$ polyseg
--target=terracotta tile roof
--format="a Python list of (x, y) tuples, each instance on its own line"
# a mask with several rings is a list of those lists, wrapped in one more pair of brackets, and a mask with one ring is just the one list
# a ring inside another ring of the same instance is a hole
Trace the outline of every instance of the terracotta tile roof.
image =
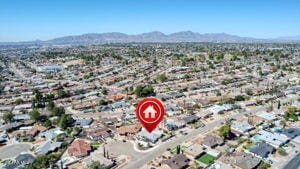
[(74, 141), (73, 142), (68, 149), (68, 153), (71, 155), (79, 157), (83, 156), (87, 156), (89, 152), (90, 150), (91, 152), (91, 146), (85, 141), (81, 139), (78, 139)]
[(74, 106), (74, 109), (81, 109), (93, 107), (97, 105), (97, 103), (95, 102), (89, 102), (87, 103), (79, 104)]
[(118, 94), (109, 96), (108, 97), (109, 100), (119, 100), (125, 97), (127, 95), (119, 93)]
[(128, 134), (134, 134), (138, 132), (139, 130), (140, 132), (141, 126), (142, 125), (138, 124), (136, 125), (132, 125), (122, 126), (119, 128), (117, 128), (117, 133), (121, 135)]

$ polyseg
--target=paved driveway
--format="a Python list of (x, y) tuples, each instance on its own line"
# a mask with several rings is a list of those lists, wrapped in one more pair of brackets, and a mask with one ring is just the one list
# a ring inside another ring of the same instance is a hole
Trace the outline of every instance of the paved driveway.
[(0, 159), (4, 159), (13, 158), (17, 156), (22, 152), (28, 152), (31, 147), (31, 145), (27, 143), (24, 143), (20, 144), (15, 144), (2, 147), (1, 146), (0, 153)]

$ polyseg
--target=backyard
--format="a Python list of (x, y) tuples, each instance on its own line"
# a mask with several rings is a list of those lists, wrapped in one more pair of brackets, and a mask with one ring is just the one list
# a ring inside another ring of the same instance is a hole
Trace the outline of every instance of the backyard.
[(208, 154), (205, 154), (196, 159), (196, 161), (201, 162), (208, 165), (209, 164), (213, 163), (214, 159), (215, 161), (215, 157), (213, 157), (213, 156)]

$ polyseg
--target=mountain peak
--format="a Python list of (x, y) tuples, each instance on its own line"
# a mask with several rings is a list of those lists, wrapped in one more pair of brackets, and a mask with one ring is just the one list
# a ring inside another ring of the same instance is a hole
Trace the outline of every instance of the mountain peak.
[(70, 36), (61, 37), (46, 41), (38, 41), (20, 42), (16, 42), (0, 43), (0, 45), (26, 44), (30, 45), (31, 44), (53, 44), (58, 45), (81, 44), (79, 45), (86, 44), (92, 44), (115, 43), (119, 43), (142, 42), (156, 42), (161, 43), (168, 42), (172, 43), (173, 42), (227, 42), (231, 43), (244, 42), (274, 42), (283, 41), (300, 42), (300, 37), (298, 36), (288, 37), (284, 37), (272, 39), (258, 39), (246, 37), (242, 37), (225, 33), (224, 32), (220, 33), (207, 33), (201, 34), (197, 32), (189, 31), (182, 31), (169, 34), (165, 34), (159, 31), (153, 31), (151, 32), (133, 35), (129, 35), (124, 33), (117, 32), (97, 33), (89, 33), (80, 35)]

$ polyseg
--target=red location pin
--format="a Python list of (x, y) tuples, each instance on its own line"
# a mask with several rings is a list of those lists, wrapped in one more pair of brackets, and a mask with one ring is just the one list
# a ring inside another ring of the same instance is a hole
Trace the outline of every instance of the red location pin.
[(139, 101), (136, 108), (136, 116), (147, 131), (151, 133), (156, 127), (163, 119), (165, 112), (165, 111), (164, 107), (161, 101), (155, 98), (151, 97), (147, 98), (145, 98)]

